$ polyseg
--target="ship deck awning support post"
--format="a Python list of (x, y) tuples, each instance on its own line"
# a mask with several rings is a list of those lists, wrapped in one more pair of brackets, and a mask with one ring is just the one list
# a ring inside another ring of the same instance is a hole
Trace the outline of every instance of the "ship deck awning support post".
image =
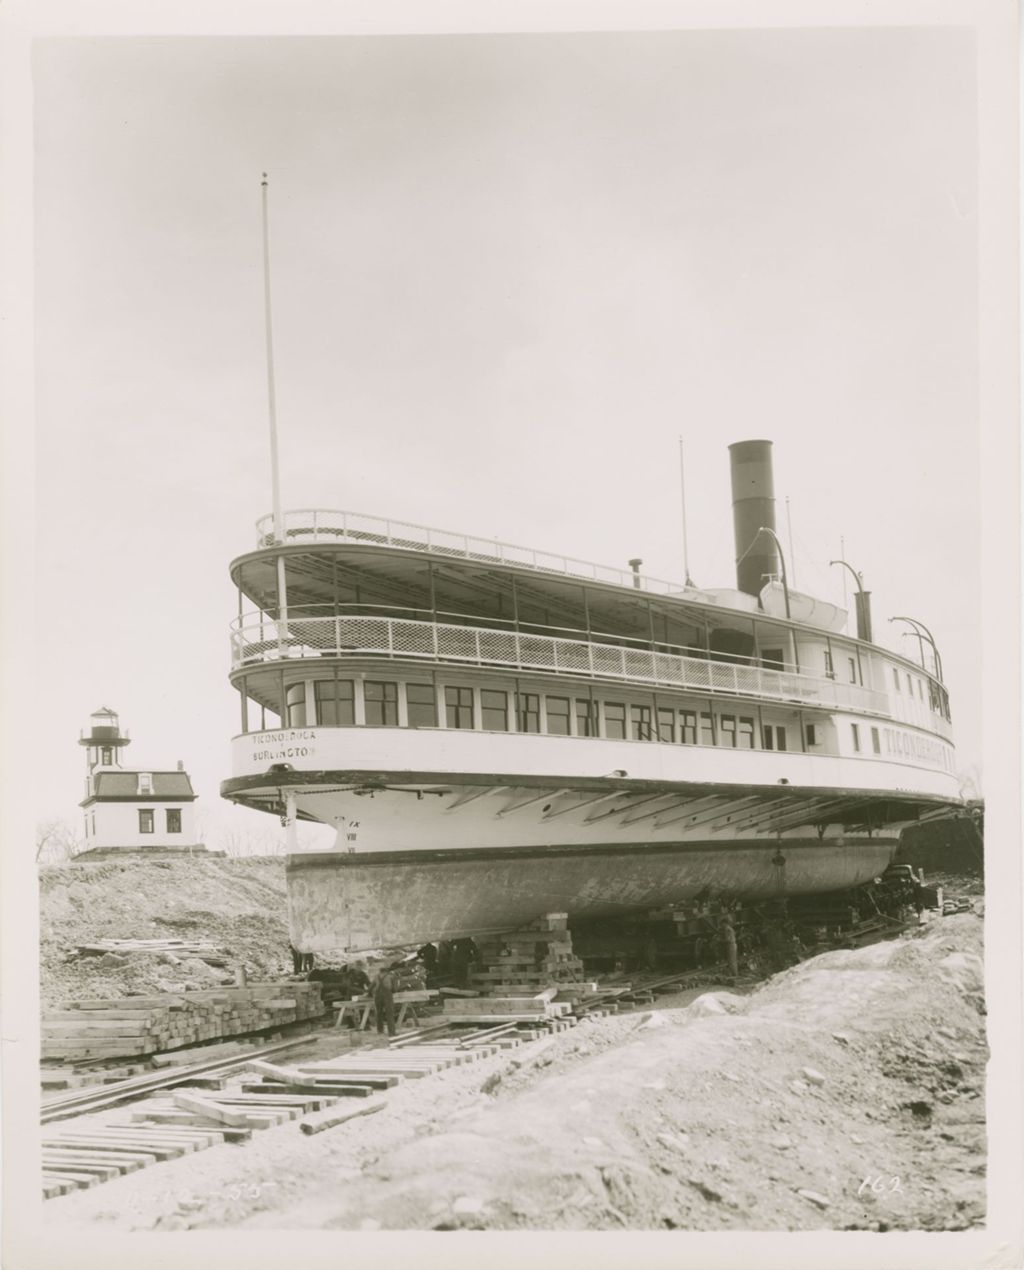
[[(917, 634), (920, 645), (922, 633), (932, 647), (935, 661), (935, 674), (940, 683), (943, 683), (942, 665), (940, 656), (934, 639), (927, 627), (917, 619), (901, 616), (895, 616), (888, 619), (890, 622), (901, 621), (911, 625)], [(922, 644), (922, 667), (927, 671)]]

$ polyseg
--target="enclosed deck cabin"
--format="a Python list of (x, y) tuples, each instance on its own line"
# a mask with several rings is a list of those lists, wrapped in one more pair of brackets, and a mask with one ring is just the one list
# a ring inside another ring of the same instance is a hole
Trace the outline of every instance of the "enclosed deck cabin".
[(468, 771), (508, 777), (549, 774), (768, 784), (888, 791), (930, 800), (956, 798), (948, 695), (934, 672), (851, 636), (764, 614), (755, 598), (737, 591), (707, 592), (569, 559), (346, 512), (290, 512), (283, 544), (267, 543), (231, 565), (240, 609), (232, 630), (232, 682), (239, 695), (240, 732), (234, 743), (234, 776), (254, 779), (277, 763), (312, 772), (380, 771), (393, 777), (448, 778)]

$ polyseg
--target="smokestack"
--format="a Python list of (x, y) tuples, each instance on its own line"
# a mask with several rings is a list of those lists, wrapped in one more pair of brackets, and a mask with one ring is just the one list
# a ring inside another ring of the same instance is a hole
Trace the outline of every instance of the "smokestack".
[(641, 558), (633, 558), (628, 562), (633, 572), (633, 586), (637, 589), (641, 589), (641, 581), (639, 569), (643, 562)]
[(859, 589), (855, 596), (857, 635), (858, 639), (867, 642), (872, 642), (872, 633), (870, 603), (870, 592)]
[(775, 530), (774, 492), (771, 453), (772, 441), (751, 440), (734, 443), (729, 446), (730, 456), (738, 590), (757, 597), (765, 583), (765, 574), (778, 575), (780, 569), (775, 542), (770, 535), (757, 533), (761, 527)]

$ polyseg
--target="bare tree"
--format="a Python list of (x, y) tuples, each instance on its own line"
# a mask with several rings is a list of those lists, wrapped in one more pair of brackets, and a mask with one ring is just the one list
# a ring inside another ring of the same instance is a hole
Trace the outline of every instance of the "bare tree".
[(36, 864), (41, 865), (66, 864), (83, 849), (83, 842), (66, 821), (61, 819), (53, 819), (36, 823)]

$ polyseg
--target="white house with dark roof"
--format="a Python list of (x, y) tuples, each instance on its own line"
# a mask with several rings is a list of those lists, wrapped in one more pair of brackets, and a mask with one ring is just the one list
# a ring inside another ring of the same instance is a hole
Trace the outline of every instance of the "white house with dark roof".
[(91, 715), (89, 732), (80, 734), (79, 745), (86, 749), (87, 766), (86, 797), (80, 804), (84, 811), (86, 850), (125, 849), (196, 849), (199, 845), (196, 838), (194, 804), (197, 798), (182, 762), (174, 770), (128, 769), (122, 766), (122, 753), (131, 740), (120, 728), (117, 713), (103, 706)]

